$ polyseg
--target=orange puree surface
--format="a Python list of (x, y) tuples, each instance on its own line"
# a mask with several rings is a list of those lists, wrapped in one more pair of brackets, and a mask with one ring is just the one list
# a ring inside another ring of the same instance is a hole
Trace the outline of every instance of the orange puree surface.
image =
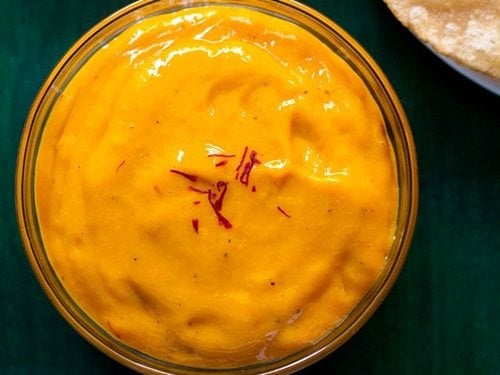
[(45, 248), (59, 278), (79, 306), (114, 338), (147, 354), (179, 364), (199, 366), (235, 366), (280, 358), (315, 342), (339, 324), (359, 302), (381, 273), (393, 240), (397, 212), (398, 190), (394, 158), (379, 109), (363, 83), (345, 62), (311, 34), (292, 23), (240, 7), (208, 6), (153, 16), (135, 23), (97, 51), (68, 83), (52, 109), (40, 147), (36, 169), (36, 204)]

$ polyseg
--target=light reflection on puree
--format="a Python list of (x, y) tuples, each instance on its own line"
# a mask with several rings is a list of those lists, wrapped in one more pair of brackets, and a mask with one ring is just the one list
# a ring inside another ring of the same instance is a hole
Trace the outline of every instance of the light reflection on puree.
[(121, 34), (94, 55), (73, 78), (53, 108), (41, 143), (36, 175), (37, 206), (44, 243), (57, 274), (77, 303), (114, 338), (153, 356), (176, 363), (199, 366), (231, 366), (275, 359), (292, 353), (319, 339), (344, 319), (372, 285), (382, 269), (393, 239), (398, 193), (392, 152), (379, 110), (364, 85), (348, 65), (307, 32), (284, 20), (236, 7), (210, 6), (144, 19)]

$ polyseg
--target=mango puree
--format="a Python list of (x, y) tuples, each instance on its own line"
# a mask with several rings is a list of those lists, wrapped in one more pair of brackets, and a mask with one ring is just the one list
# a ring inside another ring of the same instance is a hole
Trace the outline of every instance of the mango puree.
[(83, 310), (114, 338), (147, 354), (179, 364), (197, 366), (235, 366), (276, 359), (299, 350), (318, 340), (343, 321), (378, 278), (392, 244), (398, 206), (398, 190), (394, 158), (379, 109), (367, 89), (350, 67), (314, 36), (290, 22), (240, 7), (208, 6), (149, 17), (129, 27), (92, 55), (62, 91), (47, 121), (36, 165), (36, 205), (46, 253), (65, 288)]

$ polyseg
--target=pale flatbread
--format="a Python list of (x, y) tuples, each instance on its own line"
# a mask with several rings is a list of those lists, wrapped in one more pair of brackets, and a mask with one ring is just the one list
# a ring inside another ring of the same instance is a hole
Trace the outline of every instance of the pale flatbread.
[(384, 0), (397, 18), (423, 41), (429, 44), (433, 49), (465, 66), (493, 77), (500, 78), (500, 0)]

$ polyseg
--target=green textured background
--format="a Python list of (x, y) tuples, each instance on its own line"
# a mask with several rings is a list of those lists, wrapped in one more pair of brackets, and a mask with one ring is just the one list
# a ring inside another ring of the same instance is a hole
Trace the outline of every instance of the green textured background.
[[(323, 12), (342, 26), (361, 43), (382, 67), (398, 93), (411, 123), (417, 148), (420, 172), (420, 210), (415, 236), (406, 264), (398, 281), (386, 300), (365, 327), (343, 347), (302, 373), (312, 374), (500, 374), (500, 234), (500, 173), (498, 153), (500, 148), (500, 98), (469, 81), (443, 64), (395, 20), (381, 0), (306, 0), (308, 4)], [(14, 180), (17, 146), (27, 112), (37, 91), (53, 66), (76, 39), (99, 20), (129, 2), (121, 0), (0, 0), (0, 157), (0, 374), (106, 374), (131, 372), (103, 355), (78, 336), (52, 307), (34, 278), (19, 239), (14, 208)]]

